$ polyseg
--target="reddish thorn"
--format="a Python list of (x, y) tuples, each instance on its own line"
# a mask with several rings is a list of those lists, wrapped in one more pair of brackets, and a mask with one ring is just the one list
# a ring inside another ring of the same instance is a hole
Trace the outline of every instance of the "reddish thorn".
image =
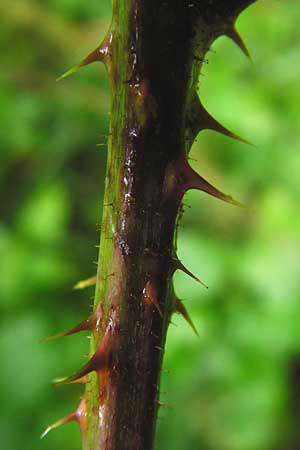
[(59, 427), (59, 426), (63, 425), (72, 421), (77, 421), (77, 418), (75, 413), (73, 412), (63, 418), (57, 421), (51, 425), (47, 427), (40, 437), (42, 439), (52, 430)]
[(187, 310), (182, 301), (176, 298), (173, 304), (174, 312), (181, 314), (183, 317), (191, 327), (197, 336), (199, 336), (198, 332)]
[(181, 167), (182, 172), (185, 178), (185, 190), (193, 189), (200, 190), (214, 197), (231, 204), (242, 207), (244, 206), (241, 203), (237, 201), (230, 196), (225, 194), (216, 188), (191, 168), (185, 159), (184, 159), (182, 163), (183, 167)]
[(59, 338), (75, 334), (76, 333), (83, 331), (89, 331), (96, 332), (98, 331), (102, 316), (102, 307), (101, 303), (99, 303), (94, 311), (89, 318), (83, 321), (74, 327), (67, 331), (59, 333), (53, 336), (48, 337), (44, 340), (46, 341), (53, 340)]
[(198, 132), (202, 130), (207, 129), (215, 131), (224, 135), (228, 137), (239, 141), (246, 144), (253, 146), (251, 142), (241, 137), (235, 133), (225, 127), (221, 124), (212, 116), (210, 114), (204, 107), (197, 97), (197, 106), (196, 119), (199, 123), (199, 127)]
[(226, 30), (225, 35), (228, 37), (236, 44), (248, 59), (252, 62), (252, 59), (249, 51), (240, 35), (233, 24)]
[(86, 428), (86, 408), (85, 399), (83, 398), (80, 403), (76, 410), (59, 420), (54, 423), (46, 428), (46, 430), (42, 433), (41, 438), (42, 439), (52, 430), (72, 421), (76, 421), (79, 425), (82, 432), (83, 434)]
[(110, 47), (112, 40), (112, 33), (108, 33), (102, 43), (78, 64), (73, 67), (58, 78), (57, 81), (59, 81), (67, 77), (76, 72), (82, 67), (98, 61), (101, 62), (107, 62), (107, 57), (108, 59), (110, 51)]
[(253, 144), (249, 141), (241, 137), (228, 129), (221, 124), (214, 118), (204, 109), (206, 115), (203, 119), (204, 125), (206, 129), (209, 129), (215, 131), (228, 137), (249, 145), (253, 146)]
[(79, 380), (93, 371), (100, 371), (106, 369), (108, 365), (108, 356), (106, 351), (100, 346), (99, 348), (89, 361), (76, 373), (68, 377), (58, 379), (54, 380), (56, 385), (65, 384), (69, 384), (75, 382)]
[(149, 280), (148, 280), (143, 290), (143, 296), (146, 303), (154, 305), (161, 317), (163, 317), (163, 315), (157, 296), (157, 286), (156, 282), (152, 279), (151, 279)]
[(84, 377), (90, 373), (94, 371), (99, 372), (107, 370), (110, 366), (113, 353), (109, 345), (109, 339), (111, 336), (111, 325), (109, 324), (104, 335), (102, 340), (97, 350), (88, 362), (77, 372), (71, 376), (54, 380), (56, 385), (67, 384), (75, 382), (80, 380)]
[(182, 271), (198, 282), (206, 288), (208, 289), (208, 286), (201, 280), (197, 277), (185, 267), (177, 257), (176, 257), (174, 258), (173, 259), (173, 272), (177, 271), (175, 270), (180, 270)]

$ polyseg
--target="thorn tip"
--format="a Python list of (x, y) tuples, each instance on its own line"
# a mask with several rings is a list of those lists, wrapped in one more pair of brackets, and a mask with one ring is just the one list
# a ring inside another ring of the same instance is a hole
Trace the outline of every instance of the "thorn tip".
[(174, 258), (173, 259), (173, 271), (180, 270), (184, 272), (184, 273), (188, 275), (203, 286), (207, 289), (208, 289), (208, 287), (202, 280), (197, 277), (183, 265), (181, 261), (176, 257)]
[(210, 183), (191, 168), (186, 160), (184, 169), (185, 173), (186, 185), (185, 187), (186, 191), (190, 189), (194, 189), (199, 190), (205, 192), (210, 195), (223, 201), (237, 206), (244, 207), (244, 205), (236, 200), (232, 197), (223, 193), (223, 192), (216, 188)]
[(77, 421), (78, 419), (75, 411), (59, 420), (55, 422), (51, 425), (47, 427), (43, 433), (41, 434), (40, 439), (43, 439), (48, 433), (54, 429), (58, 428), (60, 426), (72, 421)]
[(248, 59), (251, 63), (252, 62), (252, 58), (249, 51), (244, 42), (242, 38), (234, 25), (231, 25), (230, 28), (227, 29), (225, 33), (240, 49)]
[(215, 131), (228, 137), (234, 139), (248, 145), (254, 146), (251, 142), (235, 133), (225, 127), (212, 116), (205, 108), (202, 104), (196, 93), (193, 102), (194, 111), (194, 116), (193, 121), (196, 123), (193, 127), (193, 133), (195, 136), (202, 130), (206, 129)]
[(199, 337), (199, 334), (188, 312), (182, 301), (176, 298), (173, 304), (174, 312), (176, 312), (182, 315), (183, 317), (191, 327), (196, 335)]
[(56, 79), (56, 81), (61, 81), (61, 80), (66, 78), (76, 72), (82, 67), (90, 64), (97, 61), (104, 62), (105, 57), (106, 47), (103, 48), (103, 43), (102, 43), (94, 50), (85, 57), (81, 62), (74, 66), (66, 72)]

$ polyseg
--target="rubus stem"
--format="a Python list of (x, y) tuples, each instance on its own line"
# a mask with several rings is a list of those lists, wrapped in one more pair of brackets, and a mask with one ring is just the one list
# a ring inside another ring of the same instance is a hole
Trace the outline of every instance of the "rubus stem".
[[(160, 372), (167, 329), (173, 309), (173, 290), (171, 280), (174, 264), (174, 236), (178, 209), (186, 187), (186, 180), (181, 180), (177, 164), (186, 157), (186, 143), (195, 130), (191, 113), (201, 64), (212, 41), (226, 29), (233, 30), (234, 18), (250, 1), (234, 1), (220, 2), (173, 0), (115, 0), (107, 65), (112, 87), (111, 133), (104, 202), (106, 206), (103, 218), (95, 303), (101, 302), (103, 309), (102, 325), (94, 344), (94, 351), (105, 342), (106, 367), (100, 364), (87, 387), (87, 429), (84, 450), (152, 450), (158, 404)], [(199, 129), (207, 127), (206, 116), (200, 113)]]
[(172, 274), (178, 269), (188, 272), (177, 258), (175, 250), (175, 234), (177, 217), (183, 195), (189, 189), (199, 189), (230, 203), (236, 203), (231, 197), (223, 194), (195, 172), (188, 164), (187, 155), (194, 138), (201, 129), (211, 128), (235, 138), (238, 137), (219, 124), (206, 112), (198, 98), (197, 91), (199, 72), (211, 43), (222, 34), (230, 37), (247, 53), (246, 47), (235, 30), (235, 18), (252, 0), (114, 0), (112, 25), (103, 43), (76, 68), (99, 59), (105, 63), (111, 81), (112, 99), (110, 137), (105, 188), (104, 208), (95, 297), (95, 312), (90, 318), (70, 331), (91, 330), (93, 335), (90, 361), (76, 374), (60, 382), (86, 381), (85, 410), (80, 416), (74, 413), (72, 417), (80, 418), (84, 450), (152, 450), (159, 397), (159, 381), (167, 329), (172, 312), (181, 312), (193, 326), (186, 309), (175, 296), (172, 284)]

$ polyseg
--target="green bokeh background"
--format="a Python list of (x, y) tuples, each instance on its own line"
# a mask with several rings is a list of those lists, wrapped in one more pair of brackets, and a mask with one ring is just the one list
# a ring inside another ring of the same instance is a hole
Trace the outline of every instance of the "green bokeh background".
[[(225, 125), (254, 142), (255, 147), (247, 146), (211, 132), (203, 132), (192, 149), (193, 165), (204, 177), (245, 203), (246, 209), (236, 208), (197, 192), (191, 192), (185, 197), (186, 210), (179, 234), (179, 255), (184, 263), (210, 286), (207, 291), (182, 274), (175, 274), (176, 292), (183, 298), (199, 331), (198, 339), (180, 317), (174, 317), (168, 336), (161, 399), (166, 405), (159, 414), (156, 450), (295, 450), (300, 448), (300, 328), (299, 323), (300, 259), (299, 251), (300, 229), (299, 199), (300, 195), (300, 68), (299, 3), (294, 1), (261, 0), (240, 16), (238, 27), (245, 38), (254, 60), (252, 65), (227, 38), (221, 38), (215, 43), (201, 77), (201, 97), (208, 110)], [(2, 450), (80, 450), (80, 435), (75, 424), (67, 424), (40, 441), (39, 436), (45, 427), (74, 408), (82, 391), (80, 386), (52, 387), (52, 378), (71, 373), (85, 361), (89, 343), (83, 335), (66, 338), (58, 342), (40, 343), (42, 338), (68, 328), (84, 318), (92, 303), (93, 288), (80, 292), (71, 290), (77, 280), (94, 275), (101, 214), (110, 102), (108, 81), (103, 67), (97, 64), (84, 69), (63, 82), (55, 83), (55, 78), (79, 60), (101, 40), (109, 24), (110, 0), (1, 0), (0, 141), (0, 288), (1, 306), (0, 437)]]

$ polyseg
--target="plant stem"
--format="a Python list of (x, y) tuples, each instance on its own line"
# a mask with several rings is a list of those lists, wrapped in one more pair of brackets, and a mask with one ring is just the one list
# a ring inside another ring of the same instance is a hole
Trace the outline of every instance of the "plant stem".
[(208, 127), (233, 137), (237, 137), (218, 124), (202, 107), (197, 94), (199, 71), (211, 44), (220, 34), (227, 34), (247, 53), (246, 49), (234, 29), (235, 18), (252, 0), (239, 1), (179, 0), (115, 0), (113, 4), (113, 20), (108, 34), (97, 54), (104, 58), (111, 81), (112, 99), (110, 138), (107, 171), (105, 183), (105, 194), (95, 300), (95, 314), (88, 322), (93, 327), (92, 358), (82, 370), (65, 381), (75, 381), (87, 376), (85, 399), (86, 409), (81, 421), (84, 450), (152, 450), (158, 405), (159, 383), (166, 334), (171, 315), (175, 310), (187, 313), (174, 294), (171, 278), (176, 269), (187, 271), (177, 258), (175, 248), (176, 221), (183, 194), (190, 189), (199, 189), (230, 203), (236, 203), (232, 198), (222, 193), (193, 171), (187, 160), (187, 154), (197, 133)]

